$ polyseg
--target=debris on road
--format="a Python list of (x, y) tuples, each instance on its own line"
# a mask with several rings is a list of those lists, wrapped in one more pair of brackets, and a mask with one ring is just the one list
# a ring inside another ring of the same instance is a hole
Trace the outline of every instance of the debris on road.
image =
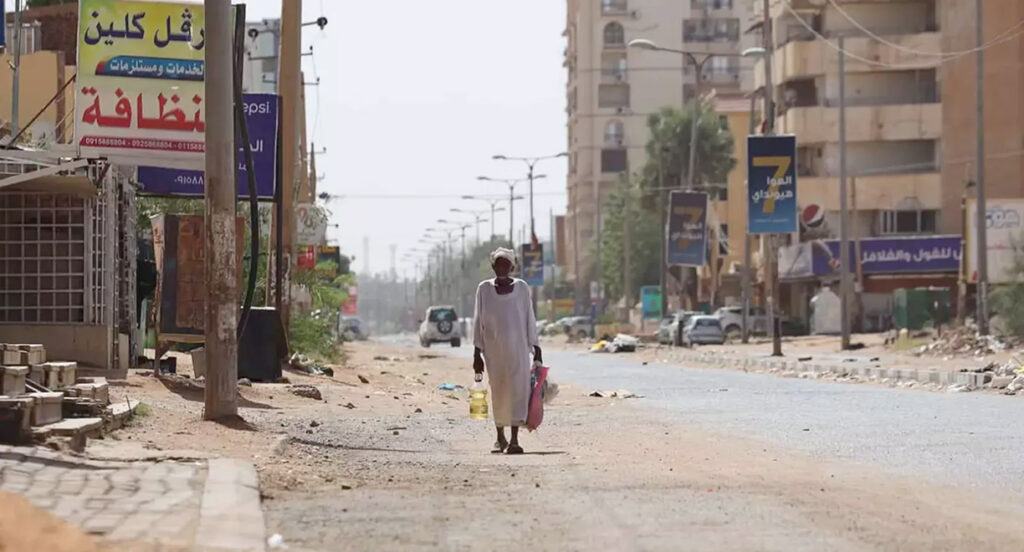
[(438, 390), (447, 391), (463, 391), (467, 389), (464, 386), (456, 384), (448, 383), (441, 383), (437, 388)]
[(267, 545), (270, 549), (275, 550), (284, 550), (288, 548), (284, 541), (283, 536), (279, 534), (274, 534), (267, 539)]
[(940, 339), (937, 335), (933, 342), (921, 346), (914, 350), (915, 355), (948, 355), (952, 354), (967, 355), (978, 357), (985, 356), (1009, 350), (1016, 344), (1014, 340), (992, 335), (980, 335), (977, 330), (977, 325), (969, 324), (962, 327), (950, 329), (943, 332)]
[(630, 335), (622, 334), (618, 334), (612, 340), (604, 339), (600, 340), (591, 347), (591, 352), (617, 353), (620, 352), (635, 352), (640, 343), (639, 339)]
[(322, 395), (319, 389), (313, 385), (303, 384), (296, 384), (288, 387), (289, 392), (297, 396), (317, 400), (322, 400)]
[(605, 391), (598, 390), (589, 394), (590, 397), (605, 398), (619, 398), (623, 399), (638, 398), (643, 398), (643, 396), (633, 393), (627, 390)]
[(368, 384), (370, 383), (369, 379), (365, 376), (359, 373), (358, 377), (359, 381), (364, 384)]

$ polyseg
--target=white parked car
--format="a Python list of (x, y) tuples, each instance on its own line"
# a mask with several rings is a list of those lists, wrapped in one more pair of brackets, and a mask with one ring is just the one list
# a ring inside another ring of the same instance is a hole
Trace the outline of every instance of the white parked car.
[(463, 336), (463, 328), (454, 308), (450, 306), (431, 306), (427, 310), (424, 318), (421, 322), (418, 334), (421, 346), (429, 348), (432, 343), (448, 343), (453, 347), (460, 347)]
[[(738, 306), (720, 307), (713, 315), (719, 319), (721, 327), (724, 332), (729, 339), (740, 339), (742, 332), (742, 307)], [(767, 315), (764, 309), (757, 307), (751, 307), (748, 313), (748, 331), (753, 335), (764, 335), (768, 333), (769, 326)]]

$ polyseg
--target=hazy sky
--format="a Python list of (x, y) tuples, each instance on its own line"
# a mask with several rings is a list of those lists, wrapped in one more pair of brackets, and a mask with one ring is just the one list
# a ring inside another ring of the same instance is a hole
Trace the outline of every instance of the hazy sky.
[[(436, 219), (458, 217), (450, 207), (486, 209), (485, 203), (457, 199), (464, 194), (508, 194), (505, 185), (476, 181), (479, 174), (504, 178), (525, 176), (525, 165), (491, 160), (493, 154), (529, 156), (554, 154), (566, 149), (565, 74), (562, 63), (565, 4), (562, 0), (375, 0), (364, 2), (305, 0), (303, 10), (307, 22), (323, 14), (330, 20), (324, 32), (313, 26), (304, 28), (303, 47), (314, 46), (315, 59), (303, 58), (308, 81), (313, 80), (314, 64), (322, 85), (307, 88), (309, 131), (318, 148), (327, 147), (327, 154), (317, 158), (317, 171), (325, 175), (319, 190), (341, 195), (422, 195), (450, 197), (412, 200), (340, 199), (327, 204), (340, 228), (329, 230), (329, 237), (357, 259), (355, 266), (362, 269), (362, 237), (370, 237), (370, 267), (374, 272), (389, 269), (389, 244), (399, 244), (399, 259), (405, 250), (415, 248), (424, 228), (435, 225)], [(549, 175), (534, 187), (538, 237), (549, 236), (549, 210), (564, 213), (566, 161), (545, 161), (538, 171)], [(280, 0), (249, 0), (249, 20), (280, 16)], [(528, 220), (528, 204), (517, 201), (516, 228)], [(508, 234), (508, 214), (499, 212), (497, 233)], [(483, 224), (482, 234), (489, 232), (489, 224)]]

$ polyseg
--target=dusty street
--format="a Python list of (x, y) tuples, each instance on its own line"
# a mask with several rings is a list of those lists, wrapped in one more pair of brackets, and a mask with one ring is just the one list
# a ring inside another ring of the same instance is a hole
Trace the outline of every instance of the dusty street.
[[(1004, 475), (1018, 472), (1019, 446), (1002, 421), (1019, 417), (1020, 401), (1013, 398), (930, 394), (640, 363), (626, 355), (590, 355), (552, 350), (547, 357), (562, 388), (539, 433), (524, 435), (525, 457), (490, 455), (491, 425), (469, 420), (466, 393), (437, 390), (438, 384), (471, 382), (466, 349), (414, 349), (401, 342), (349, 345), (350, 361), (331, 378), (288, 375), (293, 383), (315, 383), (324, 401), (293, 396), (282, 383), (242, 387), (244, 423), (221, 425), (197, 422), (200, 402), (186, 392), (154, 394), (153, 413), (125, 431), (117, 442), (98, 443), (89, 449), (98, 453), (137, 449), (150, 455), (225, 454), (252, 460), (260, 471), (268, 535), (280, 534), (290, 550), (450, 550), (465, 548), (559, 550), (1024, 550), (1024, 532), (1016, 521), (1024, 512), (1020, 479)], [(593, 389), (629, 389), (646, 397), (626, 400), (588, 397)], [(134, 393), (159, 383), (151, 378), (133, 378)], [(996, 406), (977, 399), (1005, 401)]]

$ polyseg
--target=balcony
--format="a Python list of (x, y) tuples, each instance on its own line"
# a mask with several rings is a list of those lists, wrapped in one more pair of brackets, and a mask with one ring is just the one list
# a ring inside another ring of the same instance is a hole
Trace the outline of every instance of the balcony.
[[(798, 79), (838, 73), (838, 52), (819, 41), (792, 41), (776, 50), (773, 57), (773, 79), (776, 84)], [(852, 37), (845, 40), (844, 48), (852, 55), (899, 68), (871, 64), (849, 56), (846, 60), (846, 73), (874, 72), (892, 70), (925, 69), (938, 67), (940, 59), (934, 56), (921, 56), (897, 49), (865, 37)], [(905, 48), (936, 52), (942, 50), (940, 32), (925, 32), (923, 33), (890, 36), (886, 39)], [(759, 61), (754, 72), (755, 88), (764, 85), (764, 68)]]
[[(851, 106), (846, 108), (847, 140), (851, 142), (939, 139), (942, 134), (942, 107), (940, 103), (926, 103), (922, 104), (876, 105)], [(781, 133), (796, 135), (801, 144), (838, 142), (838, 128), (839, 110), (832, 107), (815, 106), (790, 108), (777, 119), (777, 130)]]
[[(913, 197), (918, 199), (923, 210), (941, 209), (942, 196), (941, 189), (941, 173), (927, 172), (896, 174), (884, 174), (852, 177), (847, 181), (851, 196), (856, 193), (856, 210), (890, 210), (906, 198)], [(798, 182), (799, 203), (804, 206), (814, 204), (831, 211), (839, 210), (839, 182), (837, 177), (799, 177)]]

